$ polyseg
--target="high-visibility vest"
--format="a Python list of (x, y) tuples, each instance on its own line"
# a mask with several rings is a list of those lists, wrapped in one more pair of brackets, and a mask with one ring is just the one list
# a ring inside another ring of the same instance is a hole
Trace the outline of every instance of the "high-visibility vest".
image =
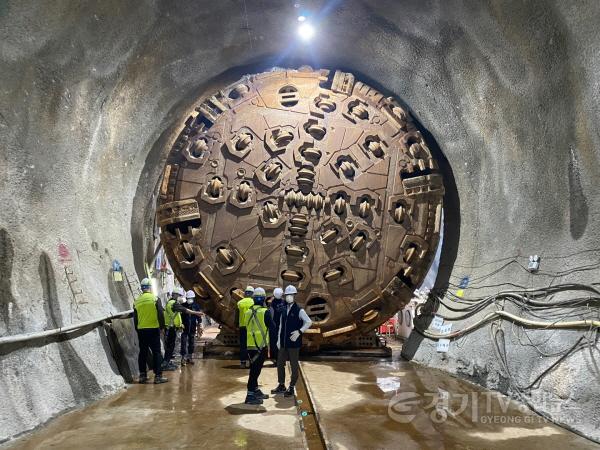
[(137, 315), (137, 329), (144, 329), (159, 328), (158, 313), (156, 303), (157, 299), (151, 292), (146, 292), (141, 295), (135, 300), (134, 305)]
[(245, 327), (246, 325), (245, 313), (254, 305), (254, 301), (251, 297), (246, 297), (238, 301), (237, 305), (239, 312), (239, 319), (238, 323), (239, 327)]
[(181, 313), (173, 311), (173, 306), (175, 303), (175, 299), (171, 299), (167, 302), (164, 313), (165, 322), (165, 326), (170, 328), (171, 327), (181, 328), (182, 324)]
[(261, 349), (265, 347), (269, 344), (269, 335), (267, 327), (265, 323), (265, 315), (267, 308), (263, 306), (254, 305), (245, 313), (247, 337), (247, 348), (252, 349)]

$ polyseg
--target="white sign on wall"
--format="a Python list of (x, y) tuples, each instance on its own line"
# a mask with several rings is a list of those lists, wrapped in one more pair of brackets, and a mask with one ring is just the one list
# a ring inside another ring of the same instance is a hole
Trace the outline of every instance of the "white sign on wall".
[(439, 330), (440, 328), (443, 324), (443, 318), (439, 316), (435, 315), (433, 319), (430, 327), (434, 330)]
[(452, 323), (448, 323), (450, 324), (445, 324), (439, 327), (439, 334), (445, 335), (450, 333), (452, 328)]
[(437, 347), (436, 348), (437, 352), (444, 352), (442, 353), (448, 352), (450, 343), (450, 340), (448, 339), (439, 339), (437, 343)]

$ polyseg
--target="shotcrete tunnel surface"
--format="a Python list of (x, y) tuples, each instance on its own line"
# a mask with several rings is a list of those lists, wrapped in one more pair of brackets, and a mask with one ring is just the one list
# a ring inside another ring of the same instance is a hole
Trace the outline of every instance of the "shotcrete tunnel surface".
[[(0, 405), (0, 442), (8, 442), (71, 410), (116, 393), (123, 402), (143, 386), (117, 393), (137, 377), (137, 343), (131, 320), (98, 320), (130, 309), (137, 286), (154, 254), (161, 225), (161, 183), (187, 118), (211, 95), (252, 73), (282, 76), (284, 67), (309, 77), (323, 67), (345, 74), (395, 101), (412, 119), (443, 175), (443, 243), (436, 285), (402, 350), (406, 366), (370, 370), (365, 362), (333, 367), (311, 367), (321, 381), (312, 388), (321, 423), (334, 445), (352, 446), (347, 434), (367, 424), (338, 421), (339, 415), (355, 407), (358, 415), (381, 417), (387, 447), (399, 447), (394, 431), (413, 438), (433, 426), (421, 413), (408, 428), (399, 427), (387, 396), (374, 391), (377, 378), (398, 378), (395, 394), (440, 370), (518, 400), (547, 419), (547, 429), (503, 424), (471, 433), (471, 442), (486, 447), (476, 436), (510, 434), (512, 443), (527, 445), (543, 433), (564, 437), (545, 443), (549, 449), (571, 439), (573, 446), (595, 445), (549, 423), (553, 422), (595, 441), (600, 441), (600, 402), (598, 352), (599, 186), (600, 7), (596, 2), (522, 1), (311, 1), (127, 2), (110, 0), (54, 3), (5, 1), (0, 4)], [(376, 308), (360, 309), (371, 300), (364, 288), (360, 300), (325, 286), (340, 274), (313, 266), (322, 288), (314, 291), (316, 317), (329, 307), (332, 332), (380, 313), (382, 320), (392, 312), (386, 300)], [(207, 259), (198, 265), (235, 262), (237, 248), (218, 245), (199, 244)], [(269, 286), (306, 273), (300, 265), (283, 267), (283, 252), (276, 274), (260, 280)], [(204, 296), (208, 284), (177, 267), (183, 284)], [(299, 122), (297, 138), (318, 134), (323, 117), (305, 127), (311, 111)], [(299, 162), (281, 175), (297, 180), (319, 165)], [(313, 39), (300, 40), (296, 32), (300, 15), (314, 26)], [(363, 166), (338, 160), (329, 167), (344, 177)], [(342, 387), (328, 406), (328, 376), (337, 373)], [(227, 324), (228, 304), (213, 305), (212, 315)], [(183, 385), (180, 374), (162, 389), (170, 395)], [(433, 312), (452, 328), (448, 334), (434, 328)], [(88, 324), (65, 334), (40, 333), (81, 323)], [(451, 335), (448, 352), (436, 351), (439, 336)], [(379, 269), (382, 278), (372, 286), (383, 293), (391, 276)], [(293, 433), (273, 440), (296, 445), (303, 437)], [(432, 256), (428, 252), (411, 289), (423, 277)], [(539, 270), (528, 270), (529, 255), (540, 255)], [(251, 139), (265, 140), (265, 133), (282, 124), (269, 124)], [(353, 215), (360, 219), (366, 208), (360, 195)], [(77, 436), (66, 437), (52, 425), (62, 443), (72, 445)], [(240, 286), (223, 283), (224, 299)], [(318, 195), (319, 190), (297, 188), (293, 194)], [(345, 319), (337, 309), (336, 296), (343, 297)], [(100, 416), (109, 399), (91, 406)], [(123, 268), (121, 282), (114, 274), (114, 261)], [(448, 427), (469, 427), (459, 416)], [(215, 182), (209, 190), (219, 197), (221, 187)], [(350, 396), (366, 401), (352, 407)], [(426, 440), (413, 442), (413, 448), (430, 444)], [(294, 90), (280, 92), (289, 102)], [(378, 150), (360, 157), (377, 159)], [(291, 226), (303, 228), (306, 222), (298, 219)], [(395, 275), (407, 267), (388, 267)], [(367, 243), (374, 229), (363, 230)], [(201, 377), (215, 372), (195, 369)], [(208, 380), (196, 388), (212, 389)], [(204, 360), (209, 369), (218, 363)]]

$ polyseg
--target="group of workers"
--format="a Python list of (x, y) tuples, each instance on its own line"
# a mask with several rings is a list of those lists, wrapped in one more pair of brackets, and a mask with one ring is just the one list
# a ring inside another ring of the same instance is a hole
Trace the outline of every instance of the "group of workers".
[[(142, 293), (134, 302), (134, 323), (138, 334), (139, 348), (138, 362), (139, 372), (139, 383), (144, 384), (148, 382), (147, 371), (147, 359), (149, 350), (152, 354), (152, 367), (155, 375), (154, 384), (166, 383), (168, 379), (162, 376), (164, 371), (175, 370), (176, 366), (172, 361), (178, 332), (181, 332), (181, 365), (194, 364), (192, 357), (194, 349), (194, 343), (198, 322), (203, 317), (199, 307), (194, 301), (195, 295), (194, 291), (185, 291), (181, 288), (175, 288), (163, 309), (161, 302), (151, 291), (151, 282), (147, 277), (140, 282)], [(163, 358), (161, 352), (161, 329), (164, 333), (165, 343), (165, 353)]]
[[(239, 329), (240, 351), (240, 364), (242, 368), (250, 367), (245, 404), (260, 405), (268, 396), (259, 389), (258, 380), (266, 358), (272, 359), (277, 367), (278, 385), (270, 391), (273, 395), (282, 394), (286, 397), (295, 397), (295, 388), (299, 375), (299, 355), (302, 344), (302, 336), (310, 327), (312, 322), (304, 310), (295, 301), (297, 290), (294, 286), (290, 285), (284, 289), (276, 287), (268, 300), (264, 288), (248, 286), (244, 292), (244, 297), (237, 302), (236, 323)], [(155, 385), (169, 381), (163, 375), (163, 371), (175, 370), (177, 366), (172, 362), (178, 331), (181, 331), (181, 365), (194, 364), (192, 357), (197, 324), (202, 315), (198, 306), (194, 301), (195, 293), (178, 288), (174, 289), (164, 308), (158, 298), (152, 293), (150, 280), (146, 278), (141, 281), (142, 294), (134, 301), (134, 323), (138, 334), (139, 348), (138, 362), (139, 368), (139, 383), (145, 384), (148, 380), (147, 372), (148, 352), (152, 352), (152, 365)], [(287, 360), (291, 364), (291, 376), (289, 386), (285, 386), (285, 369)], [(164, 331), (165, 348), (164, 359), (161, 354), (161, 330)]]
[[(295, 301), (297, 290), (294, 286), (290, 285), (284, 289), (274, 288), (272, 297), (267, 300), (265, 290), (259, 287), (255, 288), (249, 286), (245, 289), (244, 298), (238, 301), (237, 318), (236, 322), (239, 328), (240, 346), (240, 366), (244, 368), (249, 366), (250, 370), (247, 386), (246, 404), (262, 404), (264, 399), (269, 397), (258, 388), (258, 379), (262, 370), (265, 360), (269, 357), (275, 361), (277, 366), (278, 386), (270, 392), (273, 394), (282, 394), (286, 397), (293, 397), (299, 373), (299, 355), (302, 344), (302, 335), (313, 323), (304, 310)], [(288, 387), (285, 386), (285, 367), (288, 359), (291, 367), (291, 379)]]

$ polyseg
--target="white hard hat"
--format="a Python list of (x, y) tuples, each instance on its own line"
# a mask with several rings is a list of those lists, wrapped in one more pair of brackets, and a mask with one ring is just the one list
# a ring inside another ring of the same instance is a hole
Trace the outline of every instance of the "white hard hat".
[(142, 289), (146, 288), (150, 288), (152, 285), (151, 281), (149, 278), (145, 278), (141, 280), (140, 285)]
[(266, 297), (266, 293), (264, 289), (260, 287), (257, 288), (253, 290), (253, 297)]
[(195, 298), (195, 296), (196, 296), (194, 291), (192, 290), (188, 290), (186, 294), (186, 298)]
[(297, 288), (292, 285), (288, 285), (285, 289), (285, 295), (292, 295), (297, 294)]
[(283, 289), (279, 287), (276, 287), (273, 292), (273, 296), (277, 299), (281, 299), (283, 295)]
[(173, 291), (173, 295), (176, 296), (181, 297), (185, 296), (185, 291), (180, 287), (176, 287)]
[(254, 288), (252, 286), (248, 285), (245, 289), (245, 293), (251, 292), (252, 293), (254, 292)]

